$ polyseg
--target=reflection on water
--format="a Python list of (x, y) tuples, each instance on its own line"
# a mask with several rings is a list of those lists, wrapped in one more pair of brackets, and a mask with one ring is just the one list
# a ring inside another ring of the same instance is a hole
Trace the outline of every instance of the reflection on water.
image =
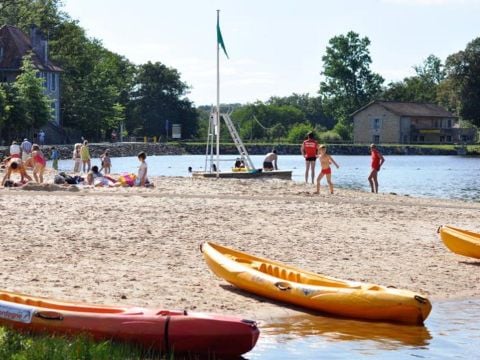
[(480, 359), (480, 300), (471, 300), (458, 302), (442, 302), (434, 303), (432, 312), (424, 327), (420, 326), (411, 326), (331, 318), (306, 314), (276, 320), (260, 324), (261, 336), (255, 349), (245, 356), (249, 359), (314, 359), (323, 358), (334, 359), (355, 358), (373, 358), (390, 359), (407, 358), (447, 359), (453, 357), (459, 359)]

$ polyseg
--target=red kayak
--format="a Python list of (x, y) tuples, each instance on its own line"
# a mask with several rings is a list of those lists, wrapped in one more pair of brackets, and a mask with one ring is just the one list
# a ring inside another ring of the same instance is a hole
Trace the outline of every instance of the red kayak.
[(28, 296), (4, 291), (0, 291), (0, 325), (8, 326), (16, 329), (40, 333), (70, 335), (86, 334), (96, 340), (110, 340), (126, 342), (165, 353), (198, 353), (234, 356), (243, 354), (251, 350), (255, 345), (259, 336), (259, 331), (254, 321), (246, 320), (236, 317), (193, 312), (127, 307), (106, 306), (66, 302)]

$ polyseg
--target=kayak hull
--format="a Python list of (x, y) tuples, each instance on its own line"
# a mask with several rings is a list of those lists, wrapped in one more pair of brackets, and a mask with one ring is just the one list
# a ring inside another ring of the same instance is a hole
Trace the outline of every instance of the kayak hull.
[(253, 256), (230, 248), (207, 242), (202, 245), (202, 252), (209, 267), (217, 276), (242, 289), (269, 298), (334, 315), (345, 317), (378, 321), (386, 321), (421, 325), (428, 316), (431, 310), (431, 305), (428, 299), (416, 293), (406, 290), (395, 289), (373, 284), (345, 281), (317, 274), (290, 266), (279, 262)]
[(3, 291), (0, 291), (0, 325), (6, 326), (19, 330), (37, 333), (63, 335), (85, 335), (95, 340), (110, 340), (130, 343), (151, 350), (162, 352), (212, 354), (237, 356), (250, 351), (255, 345), (260, 333), (255, 322), (235, 317), (201, 313), (189, 313), (185, 311), (177, 311), (131, 307), (104, 306), (58, 301)]
[(470, 231), (450, 226), (444, 225), (439, 228), (439, 234), (441, 239), (447, 248), (453, 252), (460, 255), (473, 258), (480, 259), (480, 234)]

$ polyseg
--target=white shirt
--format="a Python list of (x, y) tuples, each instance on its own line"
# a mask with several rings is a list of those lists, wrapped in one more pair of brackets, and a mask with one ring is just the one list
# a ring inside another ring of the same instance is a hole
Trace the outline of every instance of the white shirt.
[(10, 147), (10, 154), (11, 156), (16, 154), (16, 155), (20, 156), (21, 150), (20, 146), (17, 144), (12, 144)]

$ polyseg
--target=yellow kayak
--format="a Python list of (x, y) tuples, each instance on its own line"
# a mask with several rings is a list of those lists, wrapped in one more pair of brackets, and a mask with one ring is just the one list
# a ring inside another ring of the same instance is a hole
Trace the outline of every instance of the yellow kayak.
[(480, 233), (477, 233), (453, 227), (444, 225), (439, 228), (438, 231), (443, 242), (448, 249), (457, 254), (469, 257), (480, 259)]
[(411, 291), (398, 289), (372, 284), (340, 280), (293, 267), (282, 263), (258, 257), (210, 242), (205, 242), (201, 246), (204, 258), (212, 271), (218, 276), (241, 289), (270, 298), (327, 313), (345, 317), (381, 321), (387, 321), (421, 325), (430, 313), (431, 309), (431, 304), (428, 299)]

